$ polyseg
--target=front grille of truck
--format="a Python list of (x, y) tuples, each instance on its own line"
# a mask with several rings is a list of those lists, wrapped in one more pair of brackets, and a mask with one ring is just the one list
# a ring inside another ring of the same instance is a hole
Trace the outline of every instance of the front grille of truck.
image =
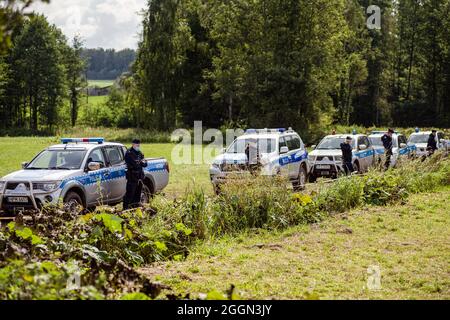
[(6, 186), (6, 190), (14, 190), (16, 189), (18, 185), (23, 184), (25, 185), (27, 191), (30, 191), (30, 186), (29, 182), (8, 182)]
[(221, 171), (226, 172), (233, 172), (242, 171), (247, 169), (247, 166), (244, 164), (222, 164), (221, 167)]

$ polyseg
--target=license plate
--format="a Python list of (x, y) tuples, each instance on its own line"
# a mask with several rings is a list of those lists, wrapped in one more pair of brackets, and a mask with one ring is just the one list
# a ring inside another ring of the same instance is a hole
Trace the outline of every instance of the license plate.
[(332, 167), (329, 165), (317, 165), (316, 168), (319, 169), (323, 169), (328, 170)]
[(330, 172), (328, 171), (322, 171), (320, 174), (323, 176), (329, 176), (330, 174)]
[(10, 197), (9, 196), (8, 201), (11, 203), (28, 203), (28, 197)]

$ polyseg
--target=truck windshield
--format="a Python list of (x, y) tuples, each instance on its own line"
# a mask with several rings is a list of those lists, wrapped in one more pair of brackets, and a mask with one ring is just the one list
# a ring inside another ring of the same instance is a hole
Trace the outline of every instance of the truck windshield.
[(245, 148), (246, 150), (247, 145), (254, 147), (256, 146), (259, 153), (272, 153), (276, 151), (276, 140), (274, 139), (240, 139), (238, 140), (237, 140), (228, 148), (227, 153), (245, 153)]
[(429, 135), (425, 134), (415, 134), (417, 135), (412, 135), (409, 140), (409, 142), (414, 144), (417, 143), (427, 143), (428, 141)]
[[(369, 139), (373, 146), (378, 147), (384, 147), (383, 144), (382, 140), (382, 136), (370, 136)], [(392, 144), (394, 148), (396, 148), (398, 147), (398, 143), (397, 139), (394, 138), (396, 137), (393, 137)]]
[[(317, 147), (318, 150), (330, 150), (341, 149), (341, 144), (345, 142), (346, 138), (347, 137), (326, 137), (321, 141)], [(355, 139), (353, 139), (351, 144), (353, 149), (355, 149)]]
[(45, 150), (38, 155), (26, 168), (28, 170), (75, 170), (80, 169), (84, 158), (87, 151), (81, 150)]

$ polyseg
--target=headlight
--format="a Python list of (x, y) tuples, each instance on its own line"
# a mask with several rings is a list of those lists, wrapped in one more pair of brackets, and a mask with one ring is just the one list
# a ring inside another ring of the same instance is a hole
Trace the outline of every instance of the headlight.
[(0, 181), (0, 191), (1, 193), (4, 189), (6, 185), (6, 181)]
[(342, 157), (340, 156), (336, 156), (335, 159), (335, 161), (340, 162), (342, 162)]
[(57, 189), (60, 183), (61, 182), (52, 182), (50, 183), (33, 183), (33, 189), (36, 190), (40, 190), (44, 191), (49, 192), (53, 191)]
[(310, 156), (309, 159), (310, 161), (315, 162), (317, 158), (316, 156)]

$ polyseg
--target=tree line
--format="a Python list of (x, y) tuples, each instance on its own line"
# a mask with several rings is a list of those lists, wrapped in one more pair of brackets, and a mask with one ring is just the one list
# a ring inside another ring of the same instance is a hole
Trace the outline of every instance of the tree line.
[[(102, 125), (162, 130), (192, 126), (195, 120), (202, 120), (205, 127), (293, 127), (305, 135), (319, 127), (333, 124), (373, 126), (450, 126), (450, 0), (314, 0), (149, 0), (143, 19), (141, 37), (130, 72), (121, 76), (119, 84), (102, 107), (101, 119), (89, 116), (91, 125)], [(0, 111), (2, 128), (51, 129), (63, 123), (78, 124), (79, 102), (86, 70), (102, 73), (106, 70), (123, 70), (132, 52), (124, 53), (117, 63), (113, 61), (118, 52), (103, 50), (83, 50), (81, 39), (76, 39), (70, 44), (56, 27), (49, 24), (43, 16), (33, 16), (18, 26), (11, 34), (11, 47), (0, 59)], [(374, 4), (381, 8), (381, 29), (368, 29), (366, 8)], [(92, 66), (85, 60), (88, 55)]]
[(0, 57), (0, 119), (0, 129), (27, 129), (33, 132), (46, 131), (51, 132), (59, 126), (63, 119), (72, 124), (76, 125), (80, 97), (86, 82), (83, 76), (85, 68), (85, 62), (81, 56), (83, 42), (79, 37), (75, 37), (70, 44), (61, 31), (53, 25), (49, 24), (45, 17), (41, 15), (33, 15), (27, 19), (19, 21), (11, 33), (12, 44)]
[[(209, 126), (244, 124), (257, 127), (292, 126), (301, 130), (312, 130), (316, 124), (329, 123), (372, 125), (421, 126), (450, 126), (450, 0), (332, 0), (186, 0), (150, 0), (143, 22), (143, 30), (133, 74), (129, 80), (127, 94), (133, 94), (138, 101), (135, 112), (140, 114), (137, 124), (141, 126), (155, 126), (163, 130), (202, 119)], [(366, 23), (368, 16), (365, 11), (371, 4), (381, 7), (381, 30), (369, 29)]]

